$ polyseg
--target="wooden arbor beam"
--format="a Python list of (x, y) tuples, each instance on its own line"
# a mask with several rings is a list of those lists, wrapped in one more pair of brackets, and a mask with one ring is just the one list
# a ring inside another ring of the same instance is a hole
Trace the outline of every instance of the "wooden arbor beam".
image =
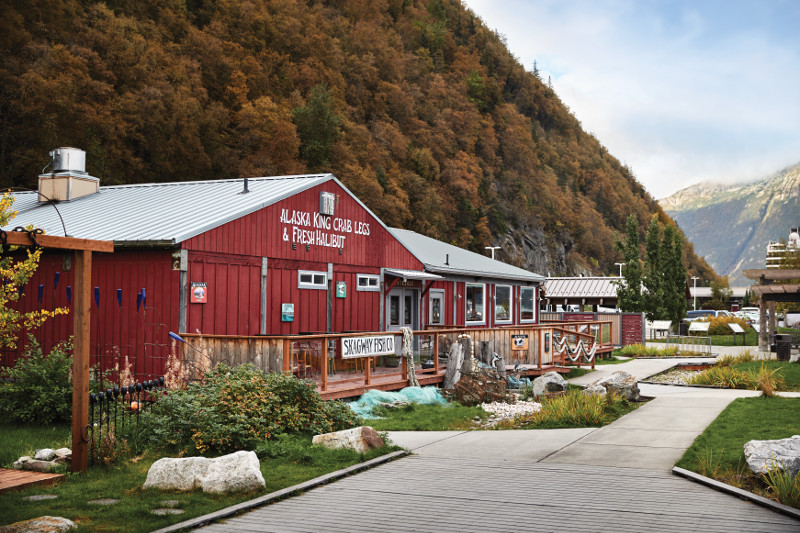
[(10, 245), (25, 246), (37, 245), (41, 247), (75, 251), (75, 281), (74, 332), (72, 373), (73, 377), (72, 420), (72, 455), (71, 468), (73, 472), (86, 471), (88, 467), (88, 445), (90, 428), (88, 419), (89, 399), (90, 326), (91, 310), (91, 260), (93, 251), (113, 253), (115, 244), (111, 241), (104, 241), (53, 236), (42, 234), (34, 235), (35, 242), (27, 232), (10, 231), (5, 233), (5, 242)]

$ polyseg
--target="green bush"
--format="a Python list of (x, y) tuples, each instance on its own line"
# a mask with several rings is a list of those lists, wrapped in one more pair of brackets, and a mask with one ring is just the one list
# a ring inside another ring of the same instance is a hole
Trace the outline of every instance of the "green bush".
[(206, 374), (204, 382), (190, 385), (187, 389), (165, 393), (155, 403), (150, 411), (142, 414), (138, 425), (131, 425), (126, 435), (136, 452), (146, 447), (170, 449), (186, 454), (220, 454), (242, 449), (252, 449), (266, 440), (283, 433), (323, 433), (352, 427), (360, 423), (360, 419), (342, 402), (323, 402), (312, 382), (297, 379), (290, 375), (266, 373), (249, 364), (232, 367), (223, 364)]
[(71, 343), (60, 343), (53, 348), (49, 355), (44, 355), (37, 340), (30, 336), (29, 344), (23, 353), (17, 360), (14, 367), (1, 371), (4, 382), (0, 383), (0, 420), (10, 423), (26, 423), (49, 424), (71, 420), (71, 409), (72, 387), (70, 373), (72, 362)]
[(718, 316), (716, 317), (706, 317), (697, 320), (700, 322), (710, 322), (709, 331), (708, 335), (732, 335), (732, 331), (728, 325), (728, 324), (733, 323), (739, 324), (746, 332), (750, 327), (749, 323), (745, 319), (729, 316)]

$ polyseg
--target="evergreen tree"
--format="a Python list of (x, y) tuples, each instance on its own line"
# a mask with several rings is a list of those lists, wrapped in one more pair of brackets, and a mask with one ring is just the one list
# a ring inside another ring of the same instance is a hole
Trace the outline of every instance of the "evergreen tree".
[(686, 288), (686, 281), (687, 271), (683, 261), (683, 238), (680, 232), (672, 225), (667, 225), (664, 229), (661, 244), (661, 268), (663, 312), (661, 318), (672, 321), (676, 326), (684, 317), (687, 309)]
[(339, 128), (341, 121), (332, 108), (331, 95), (324, 85), (318, 85), (311, 90), (306, 105), (292, 110), (294, 119), (301, 142), (300, 153), (311, 169), (316, 169), (328, 163), (332, 152), (332, 146), (339, 136)]
[[(664, 298), (665, 294), (664, 285), (668, 284), (667, 278), (664, 274), (666, 254), (662, 254), (661, 231), (656, 214), (652, 219), (645, 238), (645, 261), (643, 283), (645, 291), (643, 298), (644, 309), (648, 320), (654, 320), (661, 319), (666, 313)], [(671, 239), (668, 244), (668, 250), (663, 251), (671, 254)], [(665, 237), (664, 243), (668, 242)]]
[(642, 312), (644, 308), (642, 297), (642, 266), (640, 260), (640, 250), (638, 226), (638, 218), (632, 213), (626, 221), (626, 238), (624, 243), (617, 237), (615, 241), (615, 248), (622, 253), (625, 263), (622, 269), (623, 280), (613, 282), (617, 285), (617, 295), (618, 307), (624, 312)]

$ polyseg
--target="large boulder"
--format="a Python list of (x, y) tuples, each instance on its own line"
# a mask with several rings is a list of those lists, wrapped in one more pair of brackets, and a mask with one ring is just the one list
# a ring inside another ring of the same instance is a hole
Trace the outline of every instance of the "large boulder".
[(637, 382), (635, 377), (624, 371), (617, 371), (607, 377), (597, 380), (589, 385), (587, 389), (597, 386), (603, 386), (609, 394), (615, 394), (630, 401), (638, 401), (640, 398), (640, 393)]
[(558, 372), (552, 371), (535, 378), (532, 385), (534, 396), (540, 396), (545, 393), (554, 392), (562, 392), (567, 390), (568, 383)]
[(361, 427), (329, 433), (316, 435), (312, 438), (312, 444), (317, 445), (321, 445), (330, 448), (347, 448), (362, 453), (371, 449), (383, 447), (384, 443), (377, 431), (368, 426), (361, 426)]
[(163, 490), (193, 490), (198, 488), (208, 493), (245, 492), (265, 488), (265, 482), (260, 470), (260, 465), (256, 454), (251, 451), (239, 451), (234, 453), (215, 458), (194, 457), (184, 458), (162, 458), (155, 462), (149, 469), (144, 488), (157, 488)]
[(591, 395), (604, 396), (608, 393), (604, 386), (596, 384), (593, 384), (586, 387), (582, 390), (582, 394), (587, 395)]
[(76, 524), (67, 518), (48, 516), (43, 516), (31, 519), (0, 527), (0, 533), (52, 533), (63, 532), (78, 528)]
[(744, 445), (744, 453), (749, 468), (755, 473), (763, 474), (775, 466), (790, 472), (794, 478), (800, 470), (800, 435), (796, 435), (789, 438), (774, 440), (751, 440)]

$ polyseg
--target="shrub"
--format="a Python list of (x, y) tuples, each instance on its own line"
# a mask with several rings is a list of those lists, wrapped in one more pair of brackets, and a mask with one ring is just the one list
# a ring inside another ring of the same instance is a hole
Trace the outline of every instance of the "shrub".
[(777, 369), (771, 371), (762, 364), (759, 370), (738, 370), (730, 366), (722, 366), (716, 365), (698, 374), (690, 380), (690, 384), (709, 385), (737, 389), (763, 390), (765, 396), (771, 396), (775, 390), (779, 390), (785, 386), (783, 379), (776, 374)]
[(630, 402), (613, 394), (609, 394), (602, 396), (585, 394), (579, 389), (570, 389), (565, 394), (551, 398), (542, 401), (542, 407), (540, 412), (519, 416), (512, 422), (498, 424), (497, 428), (508, 427), (590, 427), (601, 426), (609, 423), (631, 408)]
[(708, 335), (732, 335), (732, 331), (727, 325), (731, 323), (738, 323), (746, 332), (750, 327), (749, 323), (745, 319), (731, 316), (718, 316), (716, 317), (709, 317), (698, 319), (698, 321), (705, 322), (710, 322), (709, 331)]
[(763, 477), (764, 482), (767, 484), (776, 500), (785, 505), (800, 508), (800, 475), (793, 476), (789, 469), (783, 470), (773, 457), (772, 463)]
[(173, 449), (184, 454), (220, 454), (242, 449), (252, 449), (261, 442), (283, 433), (323, 433), (352, 427), (360, 423), (360, 419), (342, 402), (326, 402), (321, 399), (312, 382), (299, 380), (289, 375), (266, 373), (249, 364), (232, 367), (222, 364), (206, 374), (204, 382), (193, 384), (185, 389), (165, 393), (154, 405), (150, 412), (143, 414), (139, 425), (131, 428), (129, 438), (137, 451), (144, 447)]
[(31, 336), (24, 352), (17, 360), (14, 367), (5, 369), (1, 376), (9, 381), (0, 384), (0, 420), (13, 423), (28, 423), (47, 424), (71, 420), (71, 406), (72, 388), (70, 372), (72, 362), (71, 351), (72, 347), (70, 343), (60, 343), (53, 348), (49, 355), (44, 355), (37, 340)]
[(717, 361), (716, 366), (729, 366), (737, 364), (752, 362), (756, 360), (755, 356), (751, 353), (752, 352), (748, 349), (735, 356), (731, 355), (725, 355), (718, 358)]

